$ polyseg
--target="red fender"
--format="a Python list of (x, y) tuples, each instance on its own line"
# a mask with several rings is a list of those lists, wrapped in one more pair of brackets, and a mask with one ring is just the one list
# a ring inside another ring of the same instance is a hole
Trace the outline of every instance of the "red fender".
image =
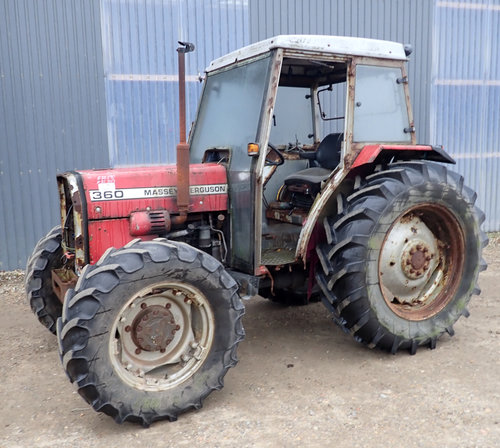
[(441, 146), (421, 145), (401, 145), (379, 144), (373, 145), (365, 145), (354, 161), (351, 168), (355, 168), (362, 165), (374, 163), (383, 159), (388, 159), (397, 156), (404, 160), (417, 160), (422, 159), (454, 164), (456, 163), (454, 159), (445, 152)]

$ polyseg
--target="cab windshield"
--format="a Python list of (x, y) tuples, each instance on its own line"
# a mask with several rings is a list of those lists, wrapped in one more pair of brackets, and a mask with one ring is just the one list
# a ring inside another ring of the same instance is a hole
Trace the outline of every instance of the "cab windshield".
[(231, 165), (233, 169), (250, 169), (250, 159), (247, 154), (247, 143), (256, 141), (261, 109), (266, 89), (270, 56), (208, 75), (200, 105), (196, 123), (191, 140), (191, 163), (200, 163), (206, 150), (214, 148), (228, 148), (231, 152)]

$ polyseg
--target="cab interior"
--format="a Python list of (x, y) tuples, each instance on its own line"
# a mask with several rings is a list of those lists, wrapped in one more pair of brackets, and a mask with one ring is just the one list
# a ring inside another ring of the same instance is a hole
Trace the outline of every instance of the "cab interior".
[(277, 93), (266, 156), (263, 179), (263, 211), (261, 264), (277, 266), (293, 262), (295, 258), (295, 251), (302, 226), (317, 195), (342, 159), (347, 91), (347, 72), (348, 62), (328, 60), (323, 61), (292, 58), (284, 58)]

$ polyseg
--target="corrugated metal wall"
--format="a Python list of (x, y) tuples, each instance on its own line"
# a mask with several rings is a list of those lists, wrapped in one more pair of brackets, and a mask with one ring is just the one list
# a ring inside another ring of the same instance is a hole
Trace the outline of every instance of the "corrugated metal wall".
[(280, 34), (323, 34), (353, 36), (389, 40), (412, 44), (414, 49), (409, 65), (410, 88), (412, 96), (417, 136), (420, 143), (430, 143), (429, 124), (429, 117), (431, 86), (431, 55), (432, 45), (431, 38), (433, 7), (433, 0), (331, 0), (277, 0), (273, 1), (259, 0), (250, 0), (250, 35), (252, 42)]
[(187, 97), (187, 124), (194, 120), (201, 87), (198, 76), (213, 59), (249, 43), (248, 3), (241, 0), (175, 0), (169, 1), (145, 0), (103, 0), (101, 17), (103, 40), (103, 51), (108, 117), (108, 134), (110, 149), (110, 161), (113, 166), (136, 164), (175, 163), (175, 149), (178, 142), (178, 88), (177, 41), (189, 41), (195, 44), (195, 52), (186, 55)]
[(478, 205), (486, 212), (485, 230), (495, 231), (500, 229), (500, 150), (500, 0), (436, 1), (435, 6), (432, 94), (431, 120), (432, 124), (431, 133), (434, 141), (442, 143), (457, 161), (457, 170), (464, 174), (467, 184), (478, 192)]
[(36, 242), (59, 220), (56, 172), (72, 169), (104, 166), (108, 165), (108, 157), (99, 17), (99, 6), (98, 2), (49, 0), (44, 1), (20, 0), (1, 0), (0, 5), (0, 270), (23, 267)]
[(0, 12), (0, 270), (22, 267), (36, 242), (59, 219), (55, 174), (65, 170), (128, 164), (173, 163), (178, 134), (176, 41), (185, 39), (196, 43), (196, 52), (187, 56), (188, 94), (188, 121), (194, 118), (200, 87), (196, 79), (212, 59), (239, 47), (278, 34), (292, 33), (348, 35), (392, 40), (413, 44), (415, 50), (408, 66), (419, 142), (443, 143), (459, 161), (458, 167), (479, 195), (479, 203), (487, 213), (487, 230), (500, 230), (500, 206), (495, 194), (500, 182), (498, 115), (500, 80), (498, 37), (500, 0), (452, 1), (424, 0), (112, 0), (89, 1), (78, 0), (1, 0)]

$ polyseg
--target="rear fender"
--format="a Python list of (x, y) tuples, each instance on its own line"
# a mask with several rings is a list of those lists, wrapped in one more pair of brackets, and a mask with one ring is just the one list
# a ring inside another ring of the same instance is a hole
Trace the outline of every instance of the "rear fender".
[(386, 145), (377, 144), (373, 145), (365, 145), (355, 159), (351, 167), (353, 169), (366, 164), (373, 164), (386, 163), (394, 158), (398, 160), (427, 160), (455, 164), (455, 160), (440, 146), (422, 145)]
[(317, 231), (317, 227), (322, 225), (323, 218), (337, 212), (337, 197), (336, 193), (342, 189), (342, 185), (345, 181), (349, 170), (341, 168), (332, 175), (327, 184), (323, 189), (320, 195), (317, 196), (309, 212), (307, 219), (303, 225), (299, 238), (295, 254), (297, 259), (302, 259), (305, 265), (307, 261), (308, 254), (312, 253), (313, 245), (317, 239), (311, 237)]

